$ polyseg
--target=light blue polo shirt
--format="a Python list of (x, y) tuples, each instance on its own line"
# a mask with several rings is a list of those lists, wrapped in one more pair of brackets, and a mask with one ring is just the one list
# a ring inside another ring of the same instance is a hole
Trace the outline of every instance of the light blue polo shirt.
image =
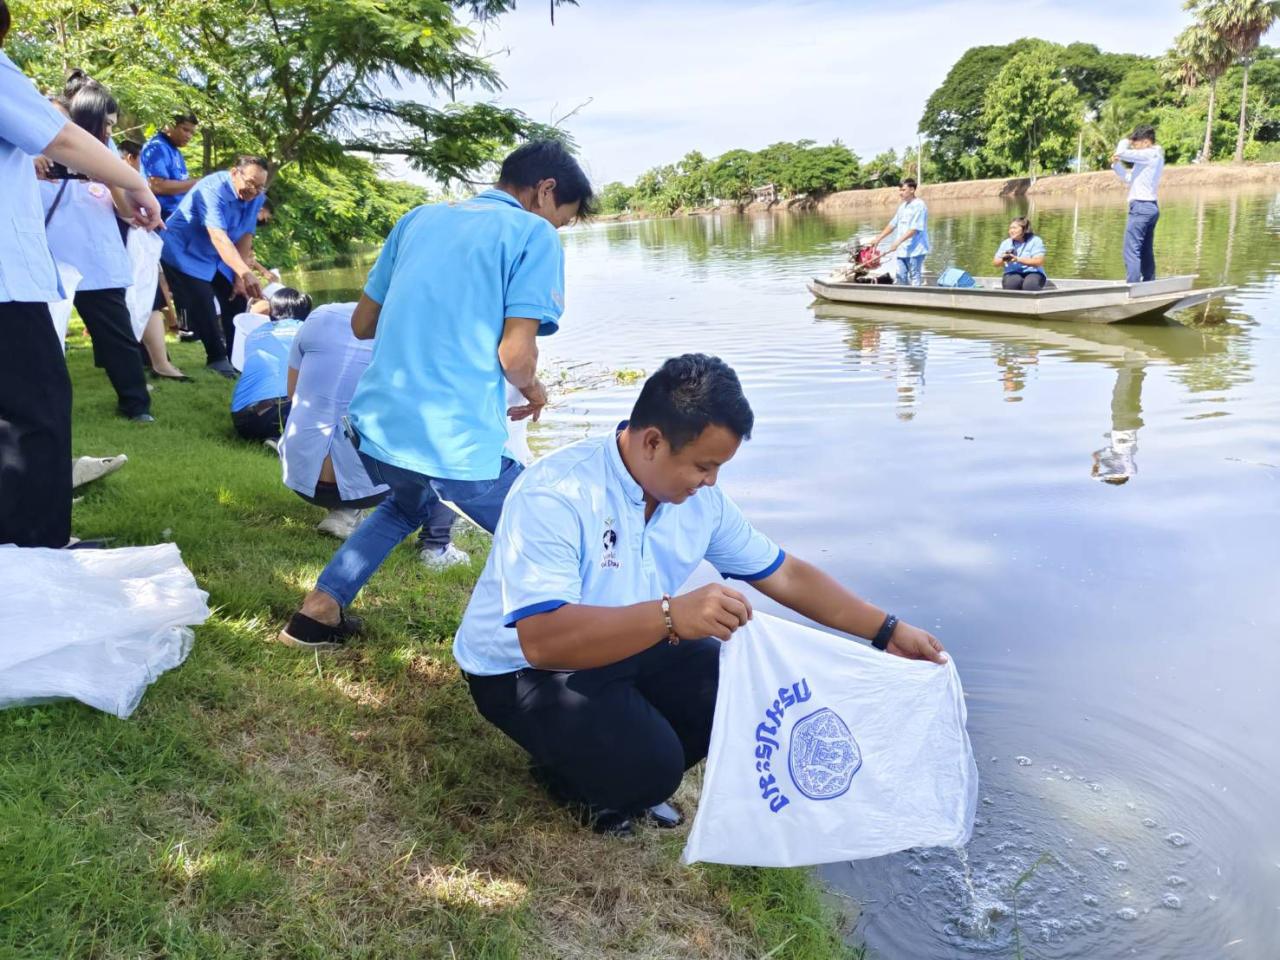
[[(1012, 251), (1016, 256), (1028, 258), (1046, 255), (1046, 246), (1039, 235), (1033, 235), (1021, 244), (1015, 245), (1011, 239), (1007, 238), (1001, 243), (996, 252), (995, 258), (999, 259), (1004, 253)], [(1021, 264), (1011, 263), (1004, 265), (1004, 273), (1026, 274), (1031, 273), (1046, 273), (1042, 267), (1034, 267)]]
[(230, 410), (235, 412), (262, 401), (287, 396), (288, 362), (293, 344), (302, 326), (302, 321), (286, 319), (266, 323), (254, 330), (246, 339), (244, 368), (233, 393)]
[(0, 302), (47, 302), (61, 300), (63, 296), (57, 272), (46, 241), (41, 201), (31, 157), (41, 153), (69, 121), (55, 110), (38, 92), (32, 83), (4, 53), (0, 51)]
[(889, 224), (895, 228), (894, 238), (895, 242), (913, 228), (917, 233), (909, 240), (897, 248), (898, 258), (910, 258), (927, 255), (931, 249), (928, 234), (928, 213), (926, 203), (917, 197), (910, 201), (901, 203)]
[(454, 640), (453, 653), (462, 670), (474, 675), (495, 675), (528, 668), (514, 625), (523, 618), (571, 604), (617, 607), (661, 599), (663, 594), (675, 594), (702, 560), (707, 560), (724, 576), (748, 580), (761, 580), (780, 568), (785, 555), (777, 545), (750, 525), (734, 502), (717, 486), (705, 487), (681, 504), (661, 503), (646, 525), (643, 490), (624, 465), (614, 433), (569, 445), (537, 461), (518, 478), (507, 497), (487, 561)]
[(213, 279), (221, 260), (208, 234), (208, 228), (222, 229), (233, 239), (256, 231), (257, 212), (265, 201), (265, 192), (248, 201), (241, 200), (234, 189), (230, 172), (220, 171), (204, 177), (183, 196), (176, 210), (166, 221), (166, 228), (162, 234), (164, 239), (163, 262), (191, 276), (208, 281)]
[(39, 187), (46, 217), (61, 191), (61, 198), (45, 226), (49, 249), (56, 261), (75, 267), (82, 276), (76, 290), (87, 291), (129, 288), (133, 283), (133, 264), (120, 233), (110, 190), (99, 182), (70, 180), (66, 181), (41, 181)]
[[(147, 141), (140, 153), (140, 163), (144, 176), (180, 181), (189, 179), (188, 169), (183, 155), (164, 132), (160, 131)], [(184, 195), (157, 195), (163, 217), (167, 219), (179, 206)]]
[(497, 355), (506, 317), (538, 319), (540, 336), (556, 332), (563, 309), (564, 270), (562, 245), (555, 229), (547, 220), (524, 210), (515, 198), (500, 190), (489, 190), (465, 202), (419, 206), (407, 214), (395, 225), (367, 279), (364, 294), (381, 304), (371, 363), (359, 382), (350, 406), (350, 417), (361, 438), (361, 452), (384, 462), (437, 479), (492, 480), (498, 476), (507, 435), (505, 378)]

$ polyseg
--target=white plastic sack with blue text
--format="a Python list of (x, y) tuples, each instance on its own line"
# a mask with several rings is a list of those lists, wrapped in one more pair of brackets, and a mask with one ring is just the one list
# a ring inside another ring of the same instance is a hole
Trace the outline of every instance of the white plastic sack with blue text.
[(944, 666), (896, 657), (854, 641), (759, 613), (721, 648), (719, 688), (706, 771), (697, 813), (683, 856), (685, 863), (700, 861), (759, 866), (795, 866), (874, 857), (914, 847), (964, 845), (971, 834), (977, 794), (977, 772), (965, 726), (967, 712), (954, 662)]

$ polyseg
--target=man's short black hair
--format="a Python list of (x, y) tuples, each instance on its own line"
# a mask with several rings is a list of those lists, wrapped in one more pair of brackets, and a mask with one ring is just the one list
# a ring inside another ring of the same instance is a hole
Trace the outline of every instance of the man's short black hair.
[(11, 17), (5, 0), (0, 0), (0, 46), (2, 46), (5, 38), (11, 26)]
[(909, 177), (902, 179), (900, 185), (903, 186), (909, 187), (913, 190), (916, 190), (918, 186), (916, 179)]
[(244, 154), (238, 155), (233, 165), (233, 169), (241, 170), (247, 167), (256, 166), (269, 173), (270, 168), (266, 159), (257, 155)]
[(534, 187), (543, 180), (553, 179), (557, 182), (553, 192), (557, 204), (562, 205), (577, 202), (579, 206), (578, 218), (583, 219), (595, 213), (595, 195), (589, 180), (574, 157), (563, 144), (555, 140), (537, 140), (523, 144), (506, 157), (502, 163), (498, 185), (514, 187)]
[(733, 369), (717, 357), (701, 354), (685, 354), (668, 360), (645, 383), (631, 413), (629, 428), (637, 430), (652, 426), (658, 428), (673, 450), (677, 451), (697, 437), (711, 424), (730, 430), (740, 439), (749, 439), (754, 423), (754, 415)]
[(1156, 133), (1155, 128), (1151, 125), (1138, 125), (1130, 135), (1130, 140), (1148, 140), (1155, 144), (1156, 141)]
[(126, 139), (118, 142), (117, 145), (120, 153), (131, 157), (136, 157), (140, 156), (143, 145), (132, 139)]
[(197, 126), (199, 122), (197, 116), (192, 112), (174, 114), (171, 125), (175, 127), (184, 123), (190, 123)]
[(310, 296), (294, 288), (288, 287), (282, 287), (271, 294), (269, 301), (270, 315), (272, 320), (292, 319), (301, 321), (306, 319), (312, 309), (312, 300)]

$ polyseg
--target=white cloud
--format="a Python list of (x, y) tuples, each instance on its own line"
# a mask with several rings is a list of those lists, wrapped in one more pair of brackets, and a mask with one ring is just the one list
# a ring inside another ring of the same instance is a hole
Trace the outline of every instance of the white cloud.
[(856, 1), (810, 0), (754, 4), (701, 0), (641, 2), (582, 0), (581, 8), (562, 7), (552, 28), (546, 2), (528, 2), (484, 30), (484, 50), (504, 50), (493, 61), (508, 88), (497, 99), (543, 122), (561, 116), (590, 97), (592, 102), (566, 124), (578, 141), (583, 160), (596, 183), (618, 179), (629, 181), (646, 168), (675, 160), (693, 148), (711, 156), (736, 147), (757, 148), (776, 141), (808, 138), (826, 143), (838, 137), (863, 157), (913, 143), (923, 104), (958, 57), (972, 45), (1006, 43), (1029, 34), (1060, 42), (1088, 41), (1110, 51), (1155, 54), (1164, 50), (1187, 19), (1178, 0), (1124, 4), (991, 0), (920, 0), (874, 5)]

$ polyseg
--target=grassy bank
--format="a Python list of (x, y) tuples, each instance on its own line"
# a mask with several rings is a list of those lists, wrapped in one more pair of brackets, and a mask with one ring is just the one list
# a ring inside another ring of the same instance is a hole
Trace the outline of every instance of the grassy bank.
[[(280, 485), (278, 464), (262, 447), (235, 439), (226, 410), (231, 384), (203, 370), (196, 347), (174, 346), (174, 360), (197, 378), (195, 384), (159, 383), (154, 392), (155, 425), (133, 425), (113, 416), (114, 399), (84, 340), (74, 337), (68, 359), (75, 385), (75, 454), (128, 453), (125, 469), (86, 488), (75, 510), (74, 533), (130, 545), (173, 539), (209, 597), (215, 615), (200, 629), (189, 661), (153, 685), (134, 717), (123, 722), (73, 703), (0, 711), (0, 958), (291, 958), (768, 957), (802, 960), (844, 956), (834, 915), (803, 871), (684, 868), (676, 862), (685, 832), (646, 831), (627, 841), (601, 839), (581, 829), (534, 788), (519, 750), (479, 719), (452, 662), (448, 646), (487, 545), (479, 533), (460, 537), (475, 560), (470, 568), (428, 574), (407, 547), (396, 551), (358, 600), (371, 632), (357, 648), (328, 657), (307, 656), (271, 640), (336, 545), (311, 529), (321, 514)], [(686, 782), (682, 798), (691, 808), (697, 784)]]

